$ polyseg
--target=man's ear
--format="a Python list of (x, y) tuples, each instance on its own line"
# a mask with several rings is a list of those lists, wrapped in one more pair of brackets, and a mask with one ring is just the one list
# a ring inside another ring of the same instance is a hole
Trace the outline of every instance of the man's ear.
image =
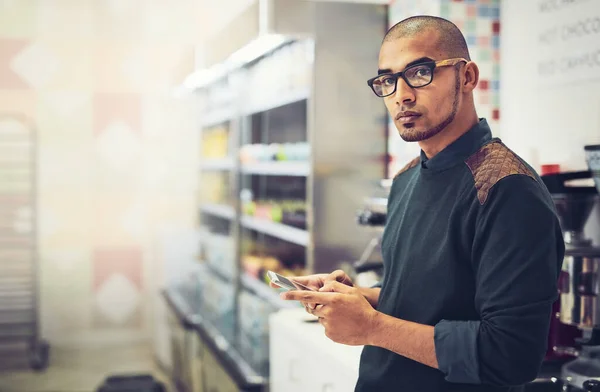
[(464, 67), (463, 92), (472, 92), (477, 86), (479, 79), (479, 71), (478, 67), (475, 62), (469, 61)]

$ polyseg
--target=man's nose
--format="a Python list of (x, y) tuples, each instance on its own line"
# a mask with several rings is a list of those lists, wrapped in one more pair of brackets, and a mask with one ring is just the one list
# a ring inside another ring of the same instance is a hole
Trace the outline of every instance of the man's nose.
[(398, 78), (397, 83), (395, 95), (396, 103), (400, 105), (408, 103), (413, 103), (416, 98), (414, 93), (414, 89), (409, 86), (403, 78)]

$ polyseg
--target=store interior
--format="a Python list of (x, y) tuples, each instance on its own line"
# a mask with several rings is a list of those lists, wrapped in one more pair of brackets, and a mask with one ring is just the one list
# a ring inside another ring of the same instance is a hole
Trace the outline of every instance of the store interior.
[(493, 133), (540, 174), (563, 174), (562, 179), (576, 180), (586, 197), (571, 194), (558, 184), (546, 184), (557, 203), (567, 246), (563, 275), (587, 274), (574, 284), (591, 284), (585, 293), (562, 290), (555, 305), (545, 358), (537, 378), (526, 386), (526, 391), (585, 391), (583, 381), (600, 378), (599, 342), (600, 314), (600, 201), (600, 0), (223, 0), (181, 0), (177, 2), (97, 0), (0, 1), (0, 392), (98, 392), (108, 376), (151, 378), (169, 392), (354, 391), (362, 347), (334, 343), (299, 303), (280, 299), (281, 290), (269, 286), (268, 270), (289, 277), (342, 270), (365, 288), (379, 283), (383, 270), (380, 242), (386, 222), (387, 197), (394, 174), (420, 153), (419, 145), (402, 141), (383, 103), (366, 84), (377, 73), (379, 50), (387, 28), (413, 15), (435, 15), (451, 20), (461, 29), (480, 72), (475, 101), (478, 116), (487, 119)]

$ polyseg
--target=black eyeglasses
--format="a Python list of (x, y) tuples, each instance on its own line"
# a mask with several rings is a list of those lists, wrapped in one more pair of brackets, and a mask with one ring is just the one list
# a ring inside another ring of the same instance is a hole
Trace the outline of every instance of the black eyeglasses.
[(424, 87), (430, 84), (433, 80), (434, 71), (436, 67), (453, 66), (461, 62), (469, 62), (465, 59), (461, 58), (455, 58), (444, 60), (427, 62), (421, 63), (408, 67), (403, 71), (395, 73), (386, 74), (382, 74), (366, 81), (376, 95), (380, 97), (385, 97), (396, 93), (398, 79), (401, 78), (412, 88), (417, 88)]

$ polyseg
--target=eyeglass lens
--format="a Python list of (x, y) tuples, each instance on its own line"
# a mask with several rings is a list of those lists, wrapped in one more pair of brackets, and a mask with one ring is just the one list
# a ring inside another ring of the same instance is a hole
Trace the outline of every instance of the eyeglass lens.
[[(424, 86), (431, 83), (433, 74), (431, 65), (416, 65), (406, 69), (404, 72), (405, 79), (410, 87), (416, 88)], [(393, 94), (396, 88), (397, 80), (399, 76), (385, 74), (387, 75), (382, 75), (373, 81), (373, 88), (376, 94), (380, 96), (385, 96)]]

